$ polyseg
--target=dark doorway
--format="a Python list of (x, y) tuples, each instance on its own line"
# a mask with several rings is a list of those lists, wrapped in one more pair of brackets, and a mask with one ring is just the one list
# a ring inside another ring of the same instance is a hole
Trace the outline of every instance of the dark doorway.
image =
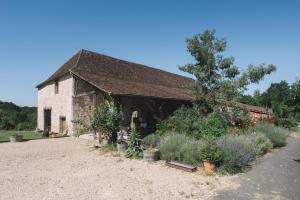
[(44, 129), (43, 136), (45, 137), (49, 137), (49, 134), (51, 130), (51, 109), (45, 109), (44, 112)]

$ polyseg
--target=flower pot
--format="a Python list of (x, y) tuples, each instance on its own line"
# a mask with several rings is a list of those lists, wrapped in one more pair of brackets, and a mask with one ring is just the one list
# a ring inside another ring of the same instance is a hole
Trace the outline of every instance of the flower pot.
[(143, 153), (143, 159), (147, 161), (152, 162), (159, 160), (159, 151), (156, 149), (152, 149), (154, 150), (144, 150)]
[(10, 136), (10, 142), (22, 142), (23, 138), (23, 135), (14, 135)]
[(210, 175), (209, 176), (213, 175), (215, 168), (215, 164), (213, 162), (206, 160), (203, 161), (204, 167), (204, 168), (206, 175)]
[(120, 153), (126, 152), (125, 151), (127, 148), (127, 144), (125, 143), (117, 143), (117, 151)]

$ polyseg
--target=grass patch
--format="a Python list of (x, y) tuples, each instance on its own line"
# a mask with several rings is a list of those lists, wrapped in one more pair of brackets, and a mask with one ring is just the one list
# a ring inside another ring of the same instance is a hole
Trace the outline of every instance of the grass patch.
[(117, 144), (115, 143), (108, 143), (106, 144), (102, 147), (102, 150), (105, 152), (116, 152), (117, 150)]
[(10, 141), (10, 136), (18, 134), (19, 135), (23, 135), (23, 139), (26, 140), (32, 140), (39, 139), (43, 138), (41, 133), (40, 133), (33, 131), (1, 131), (0, 129), (0, 142), (6, 142)]

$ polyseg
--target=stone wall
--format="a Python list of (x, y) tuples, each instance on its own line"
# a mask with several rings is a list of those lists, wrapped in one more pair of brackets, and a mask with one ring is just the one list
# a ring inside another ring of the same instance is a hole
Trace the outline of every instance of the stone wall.
[(255, 123), (259, 121), (270, 120), (274, 119), (273, 118), (272, 115), (263, 113), (261, 113), (250, 111), (250, 116), (253, 123)]
[(73, 132), (73, 124), (71, 123), (72, 119), (72, 105), (73, 83), (73, 77), (70, 75), (68, 75), (63, 77), (58, 80), (58, 92), (59, 93), (55, 94), (55, 82), (52, 82), (38, 89), (38, 117), (37, 119), (38, 129), (43, 130), (44, 128), (44, 109), (51, 109), (51, 132), (59, 133), (59, 123), (60, 117), (66, 117), (66, 123), (67, 133), (70, 134)]
[(74, 130), (73, 134), (75, 135), (79, 135), (83, 133), (91, 132), (92, 131), (90, 126), (92, 117), (93, 111), (97, 105), (98, 105), (105, 101), (105, 97), (104, 93), (98, 90), (98, 89), (91, 85), (80, 79), (75, 79), (74, 83), (75, 89), (74, 87), (73, 106), (73, 122)]

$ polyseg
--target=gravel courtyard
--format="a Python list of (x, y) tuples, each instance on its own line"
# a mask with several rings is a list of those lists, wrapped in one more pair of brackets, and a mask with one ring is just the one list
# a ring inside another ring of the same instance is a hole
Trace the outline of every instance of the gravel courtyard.
[(91, 142), (85, 140), (74, 138), (62, 138), (58, 139), (47, 139), (35, 140), (19, 143), (0, 143), (0, 200), (15, 199), (30, 200), (34, 199), (38, 200), (43, 199), (108, 199), (209, 199), (213, 197), (217, 189), (225, 189), (228, 187), (236, 187), (231, 182), (232, 177), (206, 177), (201, 175), (201, 171), (194, 173), (183, 172), (179, 170), (166, 167), (162, 161), (152, 164), (147, 163), (141, 160), (132, 160), (117, 156), (109, 155), (93, 148)]

